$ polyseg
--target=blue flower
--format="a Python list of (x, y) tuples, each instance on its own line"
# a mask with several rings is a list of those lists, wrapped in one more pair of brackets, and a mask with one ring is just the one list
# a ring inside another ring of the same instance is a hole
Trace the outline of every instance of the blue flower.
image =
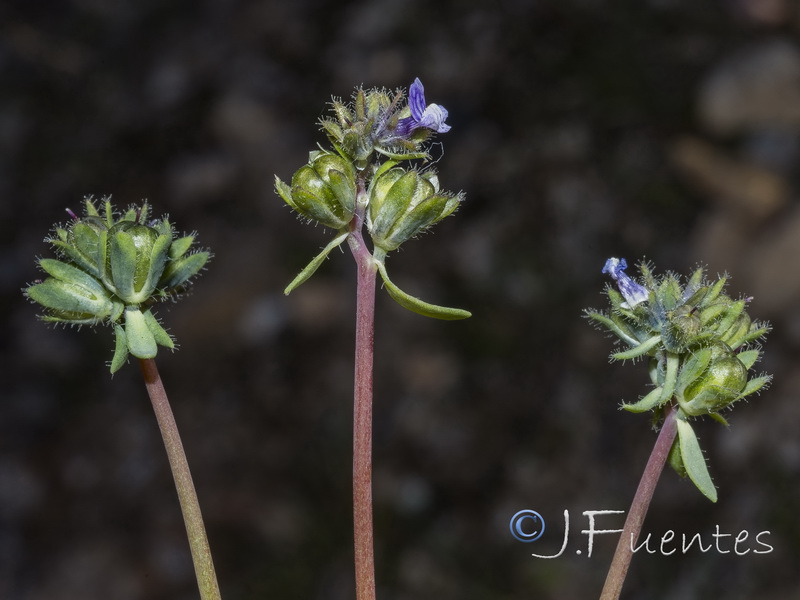
[(423, 85), (418, 77), (409, 88), (409, 106), (412, 116), (401, 119), (396, 126), (395, 133), (398, 137), (408, 137), (415, 129), (426, 128), (439, 133), (445, 133), (452, 128), (444, 122), (448, 116), (448, 111), (439, 104), (426, 104)]
[(608, 273), (617, 283), (618, 287), (626, 302), (622, 304), (623, 308), (633, 308), (637, 305), (648, 300), (649, 294), (647, 289), (633, 280), (624, 272), (627, 267), (627, 263), (625, 259), (611, 258), (607, 260), (601, 273)]

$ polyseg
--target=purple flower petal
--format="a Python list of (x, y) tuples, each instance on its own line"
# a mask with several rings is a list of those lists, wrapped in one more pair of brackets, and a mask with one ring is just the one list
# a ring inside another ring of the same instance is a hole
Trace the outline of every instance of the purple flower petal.
[(427, 105), (424, 93), (424, 87), (419, 78), (415, 78), (409, 90), (409, 105), (411, 116), (399, 120), (394, 133), (399, 137), (407, 137), (416, 129), (422, 127), (441, 133), (448, 132), (452, 128), (445, 123), (449, 112), (442, 105), (434, 104)]
[(603, 268), (602, 273), (607, 273), (615, 280), (620, 291), (626, 301), (622, 306), (625, 308), (633, 308), (637, 305), (649, 299), (649, 293), (647, 289), (634, 281), (624, 272), (627, 267), (627, 263), (625, 259), (612, 258), (607, 260)]
[(420, 121), (427, 106), (424, 93), (424, 87), (419, 78), (416, 77), (409, 90), (409, 106), (412, 116), (416, 121)]

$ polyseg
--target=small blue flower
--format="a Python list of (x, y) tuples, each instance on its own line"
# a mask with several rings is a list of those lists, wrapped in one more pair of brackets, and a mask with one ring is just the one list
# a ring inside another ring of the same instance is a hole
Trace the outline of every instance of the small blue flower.
[(623, 308), (633, 308), (637, 305), (648, 300), (649, 294), (647, 289), (633, 280), (624, 272), (627, 267), (627, 263), (625, 259), (611, 258), (607, 260), (601, 273), (608, 273), (617, 283), (618, 287), (626, 302), (622, 304)]
[(426, 105), (423, 86), (419, 78), (416, 78), (409, 90), (409, 106), (412, 116), (404, 118), (399, 121), (394, 133), (399, 137), (408, 137), (415, 129), (422, 128), (430, 129), (438, 133), (445, 133), (452, 128), (444, 122), (448, 116), (448, 111), (440, 105), (436, 104)]

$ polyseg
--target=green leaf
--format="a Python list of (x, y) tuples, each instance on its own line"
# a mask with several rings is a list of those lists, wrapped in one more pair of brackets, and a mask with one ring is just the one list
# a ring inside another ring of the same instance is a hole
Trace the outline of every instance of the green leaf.
[(471, 317), (471, 312), (465, 310), (440, 306), (425, 302), (404, 292), (394, 284), (390, 280), (386, 271), (385, 266), (382, 262), (377, 262), (378, 269), (381, 276), (391, 297), (399, 304), (405, 308), (420, 315), (443, 320), (459, 320)]
[(681, 455), (686, 471), (691, 480), (702, 493), (714, 503), (718, 498), (716, 489), (711, 479), (704, 456), (692, 426), (686, 421), (678, 418), (677, 423)]
[(332, 250), (342, 244), (349, 235), (349, 231), (342, 231), (300, 272), (284, 290), (284, 294), (287, 295), (311, 277), (324, 261)]
[(615, 353), (611, 355), (612, 359), (617, 360), (626, 360), (636, 358), (646, 354), (661, 342), (661, 335), (655, 335), (649, 339), (626, 351)]

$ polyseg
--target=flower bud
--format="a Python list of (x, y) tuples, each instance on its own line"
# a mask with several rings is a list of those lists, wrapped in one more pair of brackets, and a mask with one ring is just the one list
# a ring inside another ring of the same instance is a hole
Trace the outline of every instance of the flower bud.
[(309, 164), (302, 167), (292, 176), (291, 187), (276, 177), (275, 186), (277, 192), (287, 204), (303, 216), (335, 229), (342, 229), (352, 220), (355, 209), (356, 186), (354, 169), (351, 163), (339, 156), (329, 153), (316, 153)]
[(155, 228), (127, 221), (122, 221), (113, 226), (108, 233), (108, 254), (104, 280), (112, 282), (117, 296), (127, 304), (137, 305), (147, 300), (156, 288), (165, 266), (172, 237), (168, 234), (160, 234)]
[(408, 171), (396, 167), (387, 171), (376, 178), (370, 187), (367, 227), (376, 246), (386, 251), (394, 250), (404, 242), (451, 214), (457, 209), (461, 199), (460, 195), (452, 195), (439, 192), (437, 177), (432, 173), (422, 174), (414, 170)]
[(687, 385), (683, 393), (684, 400), (681, 404), (682, 408), (691, 416), (695, 416), (719, 411), (738, 398), (746, 386), (748, 377), (746, 367), (732, 351), (723, 343), (717, 343), (711, 349), (711, 358), (707, 369), (693, 382)]

